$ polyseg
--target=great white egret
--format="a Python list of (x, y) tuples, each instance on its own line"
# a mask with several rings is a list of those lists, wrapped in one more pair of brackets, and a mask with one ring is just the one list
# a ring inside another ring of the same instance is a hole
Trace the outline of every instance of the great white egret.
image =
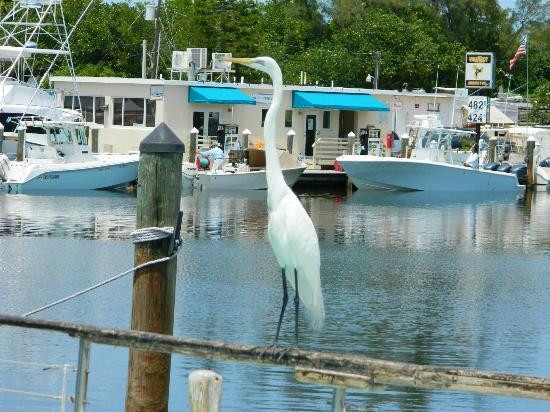
[(299, 299), (308, 310), (312, 327), (319, 331), (324, 321), (324, 305), (320, 280), (320, 255), (317, 235), (311, 219), (294, 193), (285, 183), (278, 159), (276, 146), (277, 120), (281, 105), (283, 84), (281, 71), (275, 60), (269, 57), (257, 57), (255, 58), (226, 58), (227, 61), (245, 65), (264, 72), (271, 76), (273, 87), (273, 98), (264, 122), (264, 134), (266, 165), (268, 216), (268, 233), (270, 242), (277, 261), (282, 271), (283, 299), (274, 344), (278, 341), (281, 325), (288, 299), (287, 280), (295, 290), (295, 342), (298, 343)]

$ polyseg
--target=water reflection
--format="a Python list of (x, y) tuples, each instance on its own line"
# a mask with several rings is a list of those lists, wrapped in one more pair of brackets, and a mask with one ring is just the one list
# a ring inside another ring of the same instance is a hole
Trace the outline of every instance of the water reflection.
[[(314, 222), (321, 241), (339, 244), (355, 243), (379, 247), (398, 248), (407, 250), (456, 249), (479, 253), (501, 249), (537, 253), (545, 251), (550, 239), (550, 195), (542, 191), (525, 197), (513, 194), (443, 193), (413, 192), (405, 193), (373, 192), (356, 192), (351, 195), (319, 193), (303, 193), (298, 196)], [(30, 196), (26, 195), (0, 196), (0, 236), (22, 236), (126, 240), (135, 226), (135, 196), (104, 192), (87, 192), (57, 196)], [(230, 239), (246, 242), (267, 239), (267, 218), (266, 191), (194, 192), (184, 193), (181, 204), (183, 215), (182, 234), (193, 238)]]
[[(302, 322), (300, 328), (303, 348), (361, 354), (384, 359), (429, 364), (449, 365), (550, 376), (550, 306), (548, 270), (550, 263), (550, 194), (537, 192), (528, 200), (510, 197), (358, 192), (351, 195), (319, 193), (299, 193), (300, 200), (311, 215), (320, 237), (323, 291), (327, 310), (326, 326), (317, 336)], [(275, 329), (281, 297), (279, 271), (267, 239), (266, 191), (252, 192), (186, 193), (182, 198), (184, 241), (178, 259), (174, 334), (178, 335), (256, 344), (271, 342)], [(128, 238), (135, 225), (135, 197), (119, 195), (0, 196), (0, 312), (21, 313), (74, 292), (128, 268), (133, 260), (133, 248)], [(327, 410), (332, 395), (329, 389), (296, 383), (287, 370), (175, 356), (172, 371), (171, 410), (187, 410), (186, 377), (190, 370), (209, 366), (224, 375), (223, 408), (230, 410)], [(546, 410), (546, 402), (389, 387), (373, 393), (349, 391), (349, 410)], [(40, 317), (124, 328), (129, 328), (132, 279), (128, 277), (49, 311)], [(124, 403), (127, 351), (95, 345), (92, 354), (89, 411), (122, 410)], [(76, 362), (77, 342), (64, 336), (0, 328), (0, 357), (57, 363)], [(48, 404), (23, 402), (0, 396), (0, 410), (48, 410)], [(43, 382), (0, 368), (0, 382), (18, 381), (38, 390)], [(281, 342), (292, 341), (293, 325), (289, 315), (282, 328)]]

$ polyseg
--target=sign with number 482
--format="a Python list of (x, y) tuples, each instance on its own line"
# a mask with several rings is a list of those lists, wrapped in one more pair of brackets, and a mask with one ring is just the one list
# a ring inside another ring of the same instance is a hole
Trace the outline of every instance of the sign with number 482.
[(468, 99), (468, 114), (467, 119), (468, 123), (477, 123), (486, 124), (489, 119), (488, 113), (489, 113), (488, 97), (482, 96), (470, 96)]

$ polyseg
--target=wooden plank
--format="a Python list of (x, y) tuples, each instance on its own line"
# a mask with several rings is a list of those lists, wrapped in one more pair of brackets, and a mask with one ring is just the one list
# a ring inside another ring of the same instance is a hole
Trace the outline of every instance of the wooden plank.
[(205, 340), (184, 338), (146, 332), (111, 329), (61, 322), (31, 319), (18, 316), (0, 315), (0, 324), (63, 332), (75, 337), (82, 337), (96, 343), (137, 348), (144, 350), (203, 357), (222, 360), (267, 364), (337, 372), (366, 377), (374, 384), (449, 390), (453, 391), (500, 395), (550, 400), (550, 378), (546, 378), (469, 369), (414, 364), (375, 359), (362, 356), (310, 351), (295, 349), (275, 348), (262, 357), (263, 347)]

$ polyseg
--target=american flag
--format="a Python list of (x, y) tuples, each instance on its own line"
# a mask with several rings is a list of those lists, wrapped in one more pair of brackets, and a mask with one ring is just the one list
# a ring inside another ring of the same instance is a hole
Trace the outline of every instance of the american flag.
[(515, 54), (511, 60), (510, 58), (509, 65), (509, 69), (511, 70), (513, 66), (516, 62), (519, 57), (525, 55), (526, 53), (526, 46), (527, 38), (528, 37), (524, 36), (521, 41)]

